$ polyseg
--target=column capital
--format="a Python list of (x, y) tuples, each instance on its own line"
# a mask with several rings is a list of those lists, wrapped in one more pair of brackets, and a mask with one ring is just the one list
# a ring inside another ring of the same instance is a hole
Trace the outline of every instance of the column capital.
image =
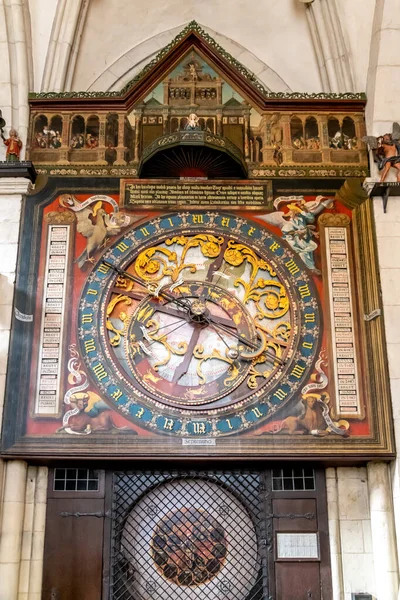
[(12, 195), (27, 195), (31, 192), (33, 188), (33, 184), (30, 180), (23, 177), (6, 177), (2, 178), (0, 174), (0, 197), (3, 195), (9, 196)]
[(22, 180), (29, 181), (35, 183), (37, 177), (37, 173), (33, 164), (31, 161), (22, 161), (14, 162), (0, 161), (0, 182), (9, 179), (24, 181)]

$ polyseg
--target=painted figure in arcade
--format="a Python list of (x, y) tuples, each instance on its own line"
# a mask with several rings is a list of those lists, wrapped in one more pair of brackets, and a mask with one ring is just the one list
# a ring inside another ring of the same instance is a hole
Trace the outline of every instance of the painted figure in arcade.
[(185, 125), (185, 130), (201, 130), (201, 128), (199, 124), (199, 120), (198, 116), (194, 113), (191, 113), (188, 118), (188, 120), (186, 124)]
[(1, 136), (6, 147), (7, 147), (6, 154), (6, 162), (20, 162), (20, 154), (22, 146), (23, 145), (18, 133), (15, 129), (11, 128), (9, 133), (9, 137), (7, 140), (1, 132)]

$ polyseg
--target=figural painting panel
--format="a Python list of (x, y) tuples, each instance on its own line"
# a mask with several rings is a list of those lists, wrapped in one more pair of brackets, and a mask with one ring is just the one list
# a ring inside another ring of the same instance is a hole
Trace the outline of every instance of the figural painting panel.
[[(39, 224), (37, 278), (33, 287), (34, 310), (33, 323), (23, 325), (29, 330), (32, 359), (28, 376), (29, 393), (23, 435), (30, 447), (63, 448), (63, 453), (78, 453), (84, 448), (96, 447), (101, 452), (126, 452), (139, 455), (192, 453), (268, 455), (293, 453), (294, 449), (328, 455), (375, 444), (374, 403), (366, 389), (368, 384), (360, 318), (360, 290), (355, 271), (353, 212), (333, 196), (289, 195), (276, 197), (264, 207), (246, 211), (240, 206), (222, 210), (184, 208), (140, 210), (115, 193), (61, 193), (43, 206)], [(186, 182), (189, 190), (201, 183)]]

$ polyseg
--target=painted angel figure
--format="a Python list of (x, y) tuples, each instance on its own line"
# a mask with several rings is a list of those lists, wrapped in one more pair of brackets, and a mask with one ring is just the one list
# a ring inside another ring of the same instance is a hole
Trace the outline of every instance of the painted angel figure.
[(315, 268), (314, 251), (318, 246), (313, 238), (317, 238), (318, 234), (315, 230), (315, 224), (316, 216), (326, 208), (330, 208), (333, 204), (333, 200), (322, 196), (317, 196), (315, 200), (306, 202), (303, 196), (293, 196), (289, 197), (279, 197), (273, 202), (276, 209), (283, 203), (287, 205), (288, 212), (278, 211), (258, 217), (266, 222), (280, 228), (282, 232), (283, 237), (298, 254), (308, 268), (318, 274), (320, 272)]
[(371, 136), (365, 136), (361, 139), (373, 150), (374, 155), (374, 159), (377, 164), (379, 171), (381, 171), (381, 182), (385, 181), (392, 167), (396, 169), (396, 173), (397, 181), (400, 182), (400, 124), (394, 121), (392, 128), (392, 133), (387, 133), (379, 137)]

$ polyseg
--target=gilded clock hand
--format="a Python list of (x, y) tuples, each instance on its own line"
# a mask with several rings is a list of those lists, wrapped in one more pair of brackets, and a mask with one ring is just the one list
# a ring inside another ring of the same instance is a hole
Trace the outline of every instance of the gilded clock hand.
[(221, 335), (218, 330), (213, 323), (210, 323), (210, 324), (212, 328), (217, 334), (218, 336), (222, 341), (228, 349), (229, 350), (230, 348), (226, 341)]
[[(232, 325), (232, 330), (228, 325), (224, 325), (218, 321), (215, 321), (211, 315), (207, 315), (207, 321), (218, 327), (225, 332), (237, 338), (240, 342), (254, 350), (258, 350), (258, 346), (252, 342), (242, 337), (234, 331), (234, 325)], [(126, 271), (120, 269), (111, 263), (105, 260), (101, 262), (122, 276), (122, 277), (126, 277), (138, 284), (149, 289), (149, 286), (140, 278)], [(190, 310), (190, 305), (179, 298), (177, 298), (162, 288), (158, 293), (163, 297), (172, 302), (174, 302), (188, 311)]]
[[(190, 309), (190, 303), (183, 298), (178, 298), (161, 288), (159, 295), (170, 302), (175, 303), (182, 307), (185, 311), (186, 315)], [(138, 277), (126, 271), (122, 270), (103, 259), (103, 263), (123, 277), (126, 277), (145, 288), (149, 289), (146, 283)], [(180, 312), (168, 306), (168, 304), (159, 304), (157, 307), (157, 312), (164, 312), (173, 316), (181, 317), (182, 315)], [(124, 295), (140, 301), (144, 298), (133, 291), (123, 291)], [(235, 325), (230, 320), (221, 318), (221, 323), (227, 327), (234, 329)], [(114, 293), (121, 293), (121, 291), (117, 288), (113, 288)]]
[(210, 323), (218, 327), (227, 334), (237, 338), (240, 342), (246, 345), (254, 350), (253, 352), (247, 352), (241, 351), (239, 354), (240, 357), (246, 360), (251, 360), (259, 356), (264, 353), (279, 364), (282, 365), (285, 363), (280, 358), (273, 354), (265, 348), (266, 338), (265, 334), (263, 332), (261, 338), (262, 343), (259, 347), (255, 344), (235, 333), (226, 329), (223, 325), (219, 324), (218, 322), (210, 321)]
[[(148, 341), (150, 346), (156, 343), (160, 341), (156, 339), (153, 339), (149, 336), (147, 331), (144, 326), (141, 326), (140, 328), (142, 332), (144, 338)], [(177, 327), (171, 330), (166, 333), (168, 335), (176, 331), (182, 327), (187, 323), (185, 321), (184, 323), (180, 323)], [(157, 332), (166, 327), (172, 326), (173, 325), (177, 323), (177, 322), (172, 323), (174, 324), (170, 324), (166, 326), (159, 328)]]
[[(154, 293), (154, 288), (151, 284), (147, 284), (140, 278), (126, 271), (120, 269), (111, 263), (103, 259), (103, 264), (115, 271), (119, 276), (125, 277), (146, 288), (147, 288), (150, 293)], [(189, 309), (188, 304), (181, 299), (177, 298), (163, 289), (158, 290), (158, 294), (167, 299), (178, 304), (187, 310)]]
[(189, 367), (191, 361), (193, 357), (193, 352), (198, 342), (201, 331), (201, 327), (195, 327), (188, 345), (188, 347), (183, 360), (180, 364), (176, 369), (172, 378), (172, 382), (177, 383), (182, 376), (186, 373)]
[(211, 317), (208, 317), (208, 319), (209, 323), (217, 327), (221, 330), (237, 339), (245, 345), (255, 350), (259, 347), (258, 346), (249, 340), (248, 340), (240, 335), (234, 330), (232, 329), (228, 329), (226, 326), (215, 320)]
[[(272, 358), (271, 352), (266, 351), (266, 345), (268, 339), (272, 341), (276, 344), (283, 346), (287, 346), (287, 342), (281, 342), (264, 331), (257, 328), (258, 334), (261, 340), (261, 345), (257, 346), (244, 338), (227, 329), (223, 324), (217, 321), (212, 320), (212, 318), (209, 318), (210, 323), (212, 323), (220, 328), (221, 330), (230, 335), (232, 335), (238, 339), (246, 345), (254, 350), (254, 352), (241, 352), (240, 356), (245, 359), (252, 359), (260, 356), (263, 352), (267, 354)], [(278, 364), (282, 365), (285, 363), (278, 357), (274, 355), (274, 359)]]

